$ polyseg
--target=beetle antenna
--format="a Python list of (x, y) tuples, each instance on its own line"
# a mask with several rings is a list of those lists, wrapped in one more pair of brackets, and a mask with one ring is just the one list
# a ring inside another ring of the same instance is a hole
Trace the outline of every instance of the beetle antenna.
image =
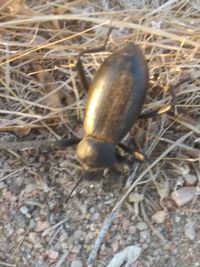
[(85, 172), (83, 173), (82, 174), (79, 179), (75, 185), (72, 189), (68, 196), (67, 197), (65, 201), (65, 205), (67, 203), (76, 189), (82, 181), (86, 174)]

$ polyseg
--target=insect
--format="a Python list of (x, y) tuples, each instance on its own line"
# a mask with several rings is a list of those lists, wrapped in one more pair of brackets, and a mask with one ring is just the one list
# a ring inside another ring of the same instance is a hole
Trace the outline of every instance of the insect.
[[(137, 158), (144, 158), (142, 154), (136, 150), (132, 151), (120, 142), (130, 130), (139, 117), (148, 117), (149, 114), (140, 114), (144, 103), (148, 87), (149, 80), (147, 63), (141, 50), (137, 45), (130, 43), (123, 48), (112, 54), (108, 57), (100, 67), (89, 87), (84, 121), (83, 126), (85, 134), (83, 138), (79, 143), (76, 149), (76, 154), (85, 169), (94, 169), (112, 167), (117, 160), (117, 153), (116, 146), (119, 146)], [(79, 74), (86, 90), (88, 86), (83, 67), (80, 58), (83, 52), (78, 59)], [(161, 108), (157, 113), (162, 113)]]
[(76, 152), (78, 158), (83, 164), (84, 168), (104, 168), (112, 166), (116, 161), (116, 146), (128, 132), (140, 114), (145, 98), (148, 85), (148, 73), (147, 64), (141, 51), (135, 44), (128, 44), (126, 47), (114, 53), (106, 59), (97, 72), (89, 88), (88, 98), (87, 100), (85, 116), (83, 124), (85, 135), (77, 147)]

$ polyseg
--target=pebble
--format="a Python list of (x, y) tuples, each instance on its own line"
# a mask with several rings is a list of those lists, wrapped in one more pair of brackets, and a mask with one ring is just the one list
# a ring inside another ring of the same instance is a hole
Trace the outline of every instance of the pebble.
[(185, 227), (185, 234), (190, 240), (194, 240), (196, 235), (194, 227), (194, 223), (192, 222), (190, 222), (186, 224)]
[(39, 221), (41, 220), (37, 221), (35, 231), (37, 232), (41, 232), (49, 228), (50, 226), (49, 222), (47, 221)]
[(18, 228), (17, 232), (16, 230), (17, 235), (21, 235), (26, 231), (22, 228)]
[(128, 200), (131, 204), (131, 202), (135, 203), (143, 201), (144, 197), (144, 195), (142, 194), (140, 194), (136, 192), (131, 192), (128, 197)]
[(112, 243), (111, 246), (114, 252), (116, 252), (119, 248), (119, 243), (116, 239), (116, 242)]
[(83, 267), (83, 263), (79, 260), (73, 260), (71, 263), (70, 267)]
[(36, 184), (30, 184), (32, 183), (28, 184), (27, 184), (24, 190), (25, 193), (30, 193), (34, 190), (36, 189)]
[(166, 212), (163, 210), (159, 210), (161, 211), (158, 211), (151, 216), (153, 217), (151, 217), (154, 222), (160, 224), (161, 224), (165, 221), (167, 213), (166, 215)]
[(3, 181), (1, 182), (0, 183), (0, 189), (2, 189), (6, 187), (6, 185)]
[(146, 242), (147, 244), (148, 242), (148, 240), (146, 240), (150, 238), (150, 234), (149, 231), (144, 230), (146, 231), (141, 231), (140, 234), (140, 238), (141, 240)]
[(197, 177), (195, 175), (191, 174), (188, 174), (184, 176), (184, 179), (187, 186), (194, 186), (197, 182)]
[(28, 235), (28, 240), (34, 245), (35, 245), (40, 241), (36, 233), (34, 232), (30, 232)]
[(96, 232), (97, 230), (97, 225), (95, 224), (90, 224), (90, 231), (92, 232)]
[(20, 212), (24, 215), (26, 215), (28, 212), (28, 208), (26, 206), (22, 206), (20, 209)]
[(60, 254), (56, 251), (52, 250), (47, 250), (45, 254), (46, 254), (46, 255), (51, 261), (55, 262), (57, 259), (59, 255)]
[(131, 235), (135, 234), (136, 232), (136, 227), (132, 225), (131, 225), (128, 230), (128, 234)]
[(119, 240), (119, 246), (121, 247), (125, 247), (126, 245), (126, 241), (124, 239), (120, 239), (122, 240)]
[(130, 225), (130, 221), (126, 219), (125, 219), (122, 225), (123, 230), (126, 231), (128, 230)]
[(7, 223), (4, 227), (5, 233), (7, 237), (11, 237), (13, 234), (14, 230), (11, 224)]
[(193, 200), (196, 195), (197, 191), (196, 187), (184, 187), (178, 190), (173, 192), (171, 195), (172, 200), (174, 200), (174, 201), (178, 207), (181, 207), (189, 203)]
[(81, 247), (79, 246), (73, 246), (70, 252), (76, 254), (80, 253)]
[(92, 232), (90, 231), (87, 235), (87, 239), (90, 240), (94, 239), (96, 234), (94, 233), (96, 232)]
[(179, 223), (181, 221), (181, 217), (179, 216), (175, 216), (175, 219), (174, 219), (176, 223)]
[(96, 210), (95, 207), (91, 207), (89, 212), (91, 213), (89, 214), (94, 214)]
[(80, 240), (83, 235), (83, 232), (82, 231), (78, 229), (78, 230), (75, 231), (73, 235), (73, 239), (74, 241), (79, 240)]
[(116, 252), (119, 248), (119, 240), (117, 236), (114, 236), (112, 239), (111, 246), (114, 252)]
[(44, 155), (40, 155), (38, 160), (39, 160), (40, 163), (45, 163), (46, 161), (46, 157)]
[(97, 212), (95, 212), (90, 219), (93, 221), (98, 221), (98, 220), (100, 216), (101, 215)]
[(15, 181), (16, 185), (19, 187), (23, 184), (24, 180), (25, 179), (21, 176), (18, 176)]
[(142, 231), (148, 229), (148, 225), (144, 222), (139, 222), (138, 224), (137, 222), (136, 228), (140, 231)]

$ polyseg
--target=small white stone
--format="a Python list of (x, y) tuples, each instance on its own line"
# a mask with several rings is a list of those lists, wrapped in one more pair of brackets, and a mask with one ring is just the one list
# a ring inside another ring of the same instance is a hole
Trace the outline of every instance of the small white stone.
[(144, 222), (139, 222), (136, 226), (137, 229), (141, 231), (143, 231), (147, 229), (148, 229), (148, 225)]
[(83, 266), (82, 262), (78, 260), (74, 260), (73, 262), (72, 260), (70, 267), (83, 267)]
[(26, 215), (28, 212), (28, 208), (26, 206), (22, 206), (20, 209), (20, 212), (24, 215)]
[(166, 215), (166, 212), (163, 210), (159, 211), (158, 211), (152, 215), (152, 220), (157, 223), (160, 224), (161, 224), (165, 221), (167, 213)]
[(185, 227), (185, 234), (190, 240), (194, 240), (196, 235), (194, 227), (194, 223), (190, 222), (186, 224)]

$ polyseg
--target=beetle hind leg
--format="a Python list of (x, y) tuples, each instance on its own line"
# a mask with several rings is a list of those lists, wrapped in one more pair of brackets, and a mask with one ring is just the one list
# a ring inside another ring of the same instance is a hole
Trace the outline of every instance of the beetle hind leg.
[(82, 63), (81, 58), (84, 54), (93, 53), (95, 53), (100, 52), (105, 50), (107, 44), (111, 33), (113, 29), (112, 27), (111, 27), (108, 32), (107, 36), (103, 45), (95, 48), (87, 49), (84, 50), (80, 52), (77, 58), (76, 66), (75, 66), (79, 76), (79, 78), (86, 92), (89, 88), (89, 84), (85, 74), (85, 71)]
[(157, 109), (152, 111), (142, 112), (139, 116), (138, 118), (141, 119), (147, 119), (161, 114), (165, 113), (169, 111), (172, 111), (173, 114), (177, 115), (176, 104), (177, 101), (176, 96), (176, 88), (183, 84), (183, 83), (192, 81), (191, 77), (187, 77), (177, 82), (176, 84), (169, 87), (169, 94), (170, 94), (172, 99), (171, 100), (171, 104), (168, 104), (161, 107)]
[(75, 137), (71, 137), (73, 138), (65, 138), (58, 140), (54, 142), (54, 145), (61, 147), (69, 147), (75, 145), (77, 145), (80, 141), (82, 139)]

